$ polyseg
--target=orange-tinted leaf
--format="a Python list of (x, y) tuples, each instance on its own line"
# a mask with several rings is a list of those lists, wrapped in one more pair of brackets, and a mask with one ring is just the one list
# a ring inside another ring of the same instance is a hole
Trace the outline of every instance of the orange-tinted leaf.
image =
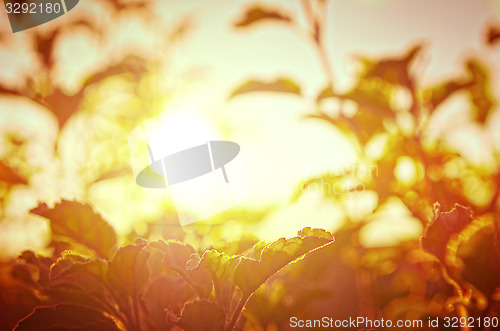
[(328, 98), (335, 97), (337, 96), (333, 90), (333, 87), (329, 84), (320, 92), (316, 98), (317, 103), (318, 102), (322, 100)]
[(196, 253), (195, 249), (191, 245), (184, 243), (176, 241), (167, 241), (166, 246), (165, 253), (163, 261), (163, 266), (169, 269), (176, 269), (185, 270), (187, 261), (189, 260), (192, 254)]
[(236, 240), (234, 240), (227, 242), (221, 243), (213, 247), (219, 252), (224, 253), (230, 256), (238, 254), (242, 254), (253, 247), (259, 240), (255, 235), (251, 234), (245, 234)]
[(38, 277), (37, 281), (41, 286), (48, 284), (49, 280), (49, 276), (50, 266), (52, 265), (53, 261), (51, 258), (42, 256), (36, 254), (32, 251), (24, 251), (18, 258), (18, 260), (22, 261), (28, 264), (33, 266), (38, 269), (37, 275)]
[(73, 240), (85, 246), (95, 252), (98, 257), (109, 258), (113, 255), (117, 241), (116, 235), (114, 229), (98, 214), (88, 205), (73, 201), (68, 201), (64, 200), (60, 203), (56, 204), (54, 208), (50, 208), (44, 203), (31, 210), (31, 213), (44, 217), (50, 220), (50, 224), (53, 235), (65, 237)]
[(2, 161), (0, 161), (0, 181), (6, 183), (10, 185), (18, 185), (16, 184), (27, 185), (28, 181), (15, 170)]
[(193, 22), (192, 17), (183, 17), (179, 22), (177, 22), (169, 33), (167, 37), (167, 42), (172, 43), (181, 40), (193, 29)]
[(484, 124), (494, 104), (492, 95), (490, 78), (485, 66), (476, 60), (471, 60), (467, 62), (467, 67), (472, 77), (472, 85), (469, 89), (471, 100), (476, 109), (476, 119), (479, 123)]
[(114, 169), (106, 172), (101, 175), (96, 179), (94, 180), (92, 184), (93, 184), (111, 179), (113, 179), (124, 176), (128, 176), (132, 174), (132, 172), (131, 168), (127, 167), (127, 168)]
[(11, 274), (11, 275), (14, 279), (31, 288), (38, 288), (39, 286), (38, 282), (34, 279), (36, 272), (35, 267), (24, 264), (16, 264), (12, 267)]
[(464, 82), (453, 80), (443, 83), (431, 88), (424, 92), (425, 98), (431, 107), (431, 109), (435, 109), (443, 102), (456, 92), (462, 90), (471, 86), (473, 82)]
[(380, 118), (381, 120), (385, 118), (393, 118), (395, 115), (395, 110), (391, 107), (390, 94), (390, 90), (388, 90), (388, 86), (381, 86), (378, 84), (371, 84), (367, 82), (360, 82), (354, 89), (342, 95), (338, 95), (339, 100), (350, 100), (355, 102), (360, 109), (358, 113), (364, 113), (362, 112), (370, 113)]
[(291, 94), (300, 95), (301, 91), (300, 87), (294, 82), (287, 78), (279, 78), (274, 81), (270, 81), (266, 82), (258, 80), (250, 80), (242, 85), (235, 89), (229, 97), (230, 98), (243, 94), (254, 92), (270, 92), (287, 93)]
[(457, 255), (464, 261), (464, 267), (462, 273), (462, 277), (473, 285), (490, 299), (491, 297), (500, 286), (500, 248), (494, 234), (494, 227), (490, 224), (479, 229), (465, 242), (461, 243), (457, 251)]
[(34, 38), (37, 53), (40, 55), (43, 65), (48, 69), (52, 68), (54, 60), (52, 55), (53, 55), (54, 42), (63, 29), (59, 27), (54, 29), (47, 33), (41, 32), (35, 33)]
[(85, 88), (93, 84), (98, 83), (109, 77), (126, 74), (131, 75), (134, 80), (138, 80), (141, 76), (146, 70), (146, 63), (143, 58), (133, 55), (128, 55), (115, 64), (111, 64), (107, 67), (103, 68), (99, 71), (94, 73), (90, 76), (87, 79), (84, 83), (84, 88)]
[(69, 119), (74, 114), (78, 111), (85, 96), (85, 91), (88, 86), (98, 83), (109, 77), (124, 74), (130, 74), (134, 79), (138, 79), (142, 73), (146, 71), (145, 61), (137, 56), (127, 56), (119, 62), (106, 67), (101, 70), (90, 75), (84, 83), (81, 89), (76, 94), (69, 94), (58, 87), (51, 89), (47, 95), (40, 96), (34, 100), (46, 107), (56, 116), (61, 129)]
[(88, 261), (89, 260), (79, 255), (68, 254), (61, 257), (51, 266), (50, 271), (50, 278), (53, 279), (57, 278), (65, 271), (69, 269), (75, 265), (75, 263), (79, 262), (80, 263), (84, 263)]
[(60, 304), (55, 306), (45, 307), (38, 307), (29, 315), (19, 322), (15, 329), (17, 331), (30, 331), (60, 330), (110, 331), (119, 330), (114, 322), (110, 319), (104, 316), (100, 311), (86, 307), (68, 304)]
[(115, 307), (117, 303), (111, 300), (107, 287), (106, 275), (108, 266), (106, 261), (100, 260), (77, 261), (74, 257), (65, 256), (61, 258), (52, 266), (50, 275), (51, 281), (48, 285), (44, 287), (45, 292), (52, 297), (62, 301), (94, 308), (99, 308), (106, 311), (111, 307)]
[(226, 319), (226, 315), (222, 309), (214, 303), (206, 300), (197, 300), (195, 301), (186, 303), (181, 315), (180, 318), (175, 316), (170, 313), (169, 318), (186, 331), (210, 331), (223, 330)]
[(212, 282), (209, 274), (203, 269), (194, 268), (188, 267), (188, 263), (192, 255), (196, 255), (196, 252), (192, 246), (188, 244), (175, 241), (170, 241), (166, 243), (167, 249), (164, 251), (163, 266), (168, 269), (176, 272), (186, 279), (194, 286), (197, 293), (202, 297), (206, 297), (212, 292)]
[(245, 12), (245, 16), (243, 17), (234, 24), (234, 26), (240, 28), (249, 26), (259, 22), (272, 20), (273, 21), (290, 22), (291, 18), (287, 15), (279, 12), (275, 10), (263, 8), (259, 6), (254, 6), (256, 7), (251, 8)]
[[(143, 293), (142, 300), (145, 306), (147, 312), (147, 316), (143, 322), (148, 323), (152, 323), (156, 328), (153, 330), (168, 330), (167, 319), (165, 315), (165, 310), (167, 309), (176, 314), (180, 314), (185, 302), (195, 299), (196, 295), (186, 281), (177, 275), (166, 274), (162, 274), (150, 282), (149, 284)], [(143, 330), (152, 330), (145, 327), (144, 327)]]
[(447, 245), (449, 241), (461, 232), (472, 220), (471, 211), (466, 207), (456, 204), (452, 210), (448, 212), (441, 212), (438, 204), (435, 208), (433, 219), (425, 228), (421, 241), (423, 249), (428, 252), (434, 255), (444, 263), (446, 262)]
[(333, 235), (329, 232), (319, 228), (304, 227), (306, 228), (304, 228), (298, 232), (298, 237), (303, 237), (301, 238), (308, 237), (316, 237), (325, 238), (329, 240), (334, 240)]
[(125, 293), (135, 298), (135, 296), (139, 289), (139, 286), (143, 285), (145, 280), (148, 276), (147, 272), (144, 268), (144, 261), (140, 258), (140, 254), (144, 246), (142, 245), (127, 245), (120, 248), (111, 262), (109, 262), (107, 273), (107, 280), (116, 289), (120, 292)]
[(362, 59), (365, 68), (363, 78), (379, 78), (391, 84), (404, 86), (408, 88), (413, 88), (413, 80), (410, 75), (409, 68), (410, 65), (416, 57), (421, 51), (423, 47), (422, 45), (417, 45), (410, 49), (403, 57), (397, 58), (391, 58), (375, 61), (368, 59)]
[(500, 28), (497, 26), (492, 26), (488, 29), (487, 38), (487, 43), (492, 46), (496, 44), (500, 39)]
[(364, 110), (360, 110), (352, 117), (347, 117), (342, 114), (336, 117), (333, 117), (325, 113), (308, 115), (307, 118), (319, 119), (331, 124), (337, 128), (349, 137), (364, 145), (375, 135), (385, 131), (385, 127), (383, 125), (385, 118), (375, 114)]
[(234, 286), (232, 283), (234, 271), (240, 260), (240, 256), (229, 256), (212, 249), (205, 251), (201, 259), (198, 254), (193, 254), (187, 265), (187, 269), (191, 271), (200, 271), (204, 270), (210, 274), (214, 286), (216, 300), (219, 305), (227, 311), (231, 304), (232, 296), (234, 290)]
[(231, 277), (235, 267), (238, 264), (239, 260), (238, 256), (232, 257), (225, 254), (212, 249), (205, 251), (201, 259), (195, 253), (188, 262), (188, 270), (194, 270), (198, 268), (205, 268), (210, 271), (215, 278), (222, 282), (230, 278)]
[(311, 234), (317, 231), (316, 234), (321, 233), (321, 236), (316, 236), (296, 237), (288, 239), (282, 238), (272, 243), (263, 249), (260, 260), (256, 260), (243, 257), (235, 269), (233, 278), (235, 283), (242, 291), (244, 295), (250, 295), (269, 279), (273, 275), (288, 264), (296, 260), (311, 251), (333, 242), (334, 240), (333, 235), (324, 230), (319, 230), (306, 229), (300, 233)]
[(389, 120), (394, 120), (397, 111), (391, 105), (392, 93), (395, 87), (385, 82), (376, 81), (365, 79), (361, 79), (356, 86), (346, 93), (342, 94), (336, 94), (329, 85), (316, 97), (318, 102), (326, 98), (335, 98), (340, 101), (342, 110), (347, 107), (347, 102), (353, 102), (357, 108), (356, 113), (352, 116), (347, 116), (343, 113), (337, 116), (333, 117), (325, 113), (313, 114), (308, 117), (324, 120), (332, 124), (347, 135), (352, 137), (357, 140), (363, 145), (367, 143), (376, 133), (385, 132), (384, 121)]

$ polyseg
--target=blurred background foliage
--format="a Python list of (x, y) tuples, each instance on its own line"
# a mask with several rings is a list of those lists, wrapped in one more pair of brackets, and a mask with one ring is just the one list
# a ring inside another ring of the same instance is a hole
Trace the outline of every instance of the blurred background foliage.
[[(201, 1), (92, 1), (81, 2), (76, 9), (56, 21), (12, 35), (4, 13), (1, 21), (0, 76), (0, 247), (2, 251), (2, 311), (4, 327), (10, 328), (42, 300), (10, 277), (15, 257), (28, 248), (55, 258), (74, 244), (58, 237), (49, 223), (28, 212), (41, 202), (51, 206), (62, 199), (87, 203), (100, 213), (118, 235), (118, 246), (134, 242), (136, 237), (148, 239), (175, 239), (192, 244), (199, 253), (212, 246), (230, 255), (241, 253), (238, 249), (231, 251), (231, 243), (251, 242), (289, 236), (304, 226), (321, 227), (333, 232), (337, 242), (287, 267), (258, 290), (248, 303), (242, 327), (267, 329), (286, 328), (290, 316), (305, 318), (364, 316), (394, 319), (422, 319), (428, 316), (498, 316), (498, 225), (500, 141), (497, 80), (500, 32), (498, 2), (485, 0), (473, 5), (467, 2), (363, 1), (308, 0), (255, 2)], [(142, 121), (185, 102), (196, 102), (224, 138), (239, 142), (244, 153), (250, 185), (249, 197), (244, 203), (209, 220), (184, 228), (178, 226), (174, 205), (166, 193), (138, 188), (131, 173), (127, 141), (129, 132)], [(459, 203), (471, 211), (475, 221), (460, 228), (431, 229), (430, 222)], [(424, 230), (439, 233), (426, 248), (434, 257), (424, 252), (418, 242)], [(443, 255), (434, 248), (444, 240)]]

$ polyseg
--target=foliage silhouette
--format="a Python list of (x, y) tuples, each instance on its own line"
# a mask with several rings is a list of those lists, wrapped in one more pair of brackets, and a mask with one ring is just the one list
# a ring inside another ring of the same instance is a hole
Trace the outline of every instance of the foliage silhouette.
[[(318, 61), (325, 75), (325, 85), (314, 94), (315, 109), (305, 118), (327, 122), (348, 137), (362, 162), (377, 167), (377, 177), (359, 177), (347, 172), (346, 177), (329, 173), (303, 180), (292, 198), (297, 200), (316, 183), (334, 185), (345, 180), (354, 181), (377, 196), (376, 206), (367, 217), (355, 221), (345, 212), (346, 224), (333, 235), (328, 230), (305, 228), (296, 237), (265, 243), (250, 234), (233, 241), (221, 242), (206, 247), (189, 244), (187, 236), (172, 229), (168, 240), (151, 240), (147, 234), (140, 240), (134, 231), (125, 239), (118, 237), (114, 229), (86, 203), (63, 200), (52, 208), (42, 203), (30, 212), (49, 220), (53, 240), (44, 253), (25, 251), (14, 261), (0, 263), (0, 309), (5, 318), (0, 319), (0, 328), (22, 330), (114, 330), (160, 330), (182, 328), (186, 330), (288, 329), (290, 316), (312, 320), (334, 315), (337, 320), (361, 315), (372, 319), (401, 320), (452, 317), (471, 319), (499, 318), (500, 254), (499, 211), (500, 177), (498, 151), (492, 169), (478, 166), (444, 141), (443, 137), (429, 138), (430, 125), (449, 99), (458, 94), (466, 95), (474, 112), (471, 120), (480, 128), (487, 127), (496, 106), (489, 69), (479, 58), (471, 58), (463, 64), (463, 74), (430, 87), (421, 86), (414, 64), (425, 50), (425, 44), (417, 43), (398, 56), (388, 56), (379, 59), (360, 57), (361, 69), (352, 88), (345, 92), (339, 91), (325, 45), (327, 0), (301, 0), (302, 11), (296, 14), (254, 3), (235, 19), (234, 29), (268, 29), (264, 22), (281, 24), (285, 27), (304, 29), (309, 43), (317, 51)], [(44, 107), (57, 118), (59, 137), (73, 117), (78, 115), (95, 88), (118, 77), (126, 77), (141, 103), (140, 112), (124, 118), (124, 131), (148, 113), (142, 110), (152, 96), (142, 92), (156, 61), (131, 54), (88, 74), (76, 93), (70, 93), (48, 78), (58, 60), (54, 55), (55, 40), (64, 32), (82, 28), (99, 33), (92, 20), (79, 19), (48, 32), (33, 32), (33, 49), (43, 64), (35, 79), (29, 77), (21, 88), (0, 83), (0, 94), (28, 99)], [(402, 202), (414, 218), (420, 221), (424, 229), (420, 239), (379, 247), (367, 247), (361, 243), (361, 233), (374, 215), (395, 199)], [(269, 80), (253, 78), (233, 88), (228, 99), (259, 92), (282, 93), (303, 97), (300, 83), (284, 77)], [(0, 180), (5, 194), (0, 201), (4, 208), (13, 187), (30, 185), (31, 173), (7, 159), (0, 161)], [(121, 163), (95, 172), (88, 181), (89, 186), (127, 173), (129, 168)], [(124, 3), (115, 0), (112, 4), (113, 16), (128, 11), (142, 11), (149, 20), (155, 18), (148, 3)], [(403, 183), (395, 171), (404, 160), (410, 160), (415, 175), (411, 182)], [(173, 43), (189, 29), (189, 20), (184, 20), (165, 39)], [(495, 47), (500, 35), (497, 27), (490, 27), (485, 38), (490, 47)], [(356, 192), (333, 193), (325, 190), (325, 196), (337, 203)], [(372, 156), (367, 150), (377, 140), (383, 140), (382, 155)], [(262, 214), (234, 215), (243, 224), (245, 217), (258, 222)], [(332, 101), (340, 104), (338, 112), (328, 111), (327, 104)], [(308, 26), (304, 28), (297, 23), (297, 15), (303, 15)], [(12, 137), (12, 144), (21, 149), (22, 142)], [(56, 143), (54, 159), (62, 158)]]

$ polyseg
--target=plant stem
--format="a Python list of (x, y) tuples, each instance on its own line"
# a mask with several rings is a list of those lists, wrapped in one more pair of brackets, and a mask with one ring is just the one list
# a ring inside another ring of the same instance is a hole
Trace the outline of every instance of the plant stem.
[(235, 326), (239, 318), (244, 307), (252, 294), (248, 295), (243, 294), (235, 311), (234, 312), (232, 317), (229, 323), (226, 328), (226, 331), (230, 331), (233, 330), (234, 326)]
[(329, 85), (332, 86), (333, 84), (333, 70), (325, 47), (324, 38), (324, 30), (326, 22), (327, 13), (326, 12), (326, 1), (321, 3), (323, 6), (322, 11), (324, 16), (321, 20), (315, 16), (311, 5), (310, 0), (301, 0), (301, 4), (304, 11), (309, 24), (313, 27), (313, 32), (310, 34), (313, 40), (320, 60), (328, 80)]

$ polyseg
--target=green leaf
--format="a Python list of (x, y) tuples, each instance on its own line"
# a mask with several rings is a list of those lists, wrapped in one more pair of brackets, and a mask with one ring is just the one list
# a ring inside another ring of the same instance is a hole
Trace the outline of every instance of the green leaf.
[(254, 6), (246, 11), (243, 17), (234, 24), (235, 27), (240, 28), (247, 27), (256, 23), (266, 21), (272, 21), (285, 22), (287, 23), (291, 21), (291, 19), (289, 15), (281, 13), (275, 10), (263, 8), (259, 6)]
[(299, 86), (294, 82), (290, 79), (281, 77), (274, 81), (270, 81), (250, 80), (236, 88), (229, 97), (230, 98), (240, 95), (253, 92), (267, 92), (286, 93), (298, 95), (301, 95), (301, 90)]
[(324, 230), (307, 228), (298, 233), (303, 234), (316, 234), (315, 236), (295, 237), (288, 239), (282, 238), (272, 243), (263, 249), (260, 260), (257, 260), (243, 257), (235, 269), (233, 278), (235, 283), (242, 291), (244, 296), (249, 296), (263, 284), (273, 275), (287, 265), (303, 256), (311, 251), (332, 243), (334, 240), (333, 235)]
[(115, 323), (110, 319), (97, 310), (86, 307), (69, 304), (60, 304), (55, 306), (45, 307), (38, 307), (29, 315), (19, 322), (15, 329), (17, 331), (42, 331), (55, 329), (60, 330), (110, 331), (119, 330)]
[(422, 248), (426, 251), (437, 257), (441, 262), (446, 263), (446, 256), (448, 251), (447, 246), (449, 241), (457, 236), (472, 220), (471, 211), (466, 207), (456, 204), (452, 210), (448, 212), (444, 212), (440, 211), (440, 207), (438, 203), (435, 208), (433, 220), (426, 226), (421, 240)]
[(210, 331), (223, 330), (226, 320), (226, 316), (223, 310), (216, 304), (207, 300), (198, 300), (186, 303), (184, 308), (180, 317), (175, 316), (171, 313), (166, 314), (170, 320), (187, 331)]
[(54, 236), (59, 236), (68, 238), (90, 249), (99, 257), (109, 259), (115, 251), (117, 240), (114, 229), (98, 214), (88, 205), (73, 201), (68, 201), (64, 200), (60, 203), (56, 204), (54, 208), (50, 208), (44, 203), (35, 208), (29, 212), (46, 218), (50, 220), (50, 226)]

